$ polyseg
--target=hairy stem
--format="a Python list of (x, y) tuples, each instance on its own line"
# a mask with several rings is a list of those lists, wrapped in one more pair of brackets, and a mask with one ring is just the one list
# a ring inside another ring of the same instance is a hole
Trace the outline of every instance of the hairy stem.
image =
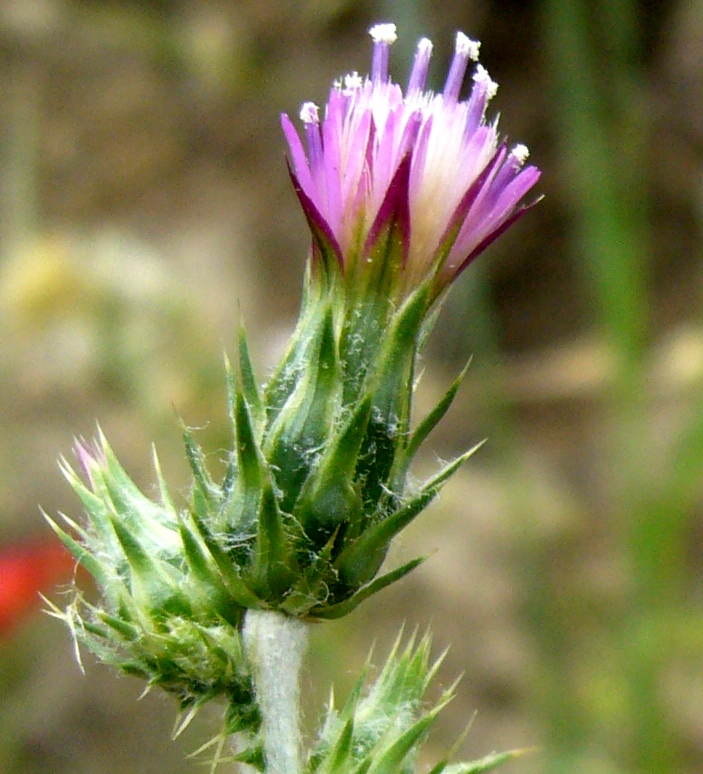
[(299, 674), (307, 640), (307, 625), (297, 619), (272, 611), (249, 609), (245, 616), (243, 635), (247, 654), (253, 667), (257, 699), (262, 716), (262, 734), (267, 774), (301, 774), (301, 747), (299, 697)]

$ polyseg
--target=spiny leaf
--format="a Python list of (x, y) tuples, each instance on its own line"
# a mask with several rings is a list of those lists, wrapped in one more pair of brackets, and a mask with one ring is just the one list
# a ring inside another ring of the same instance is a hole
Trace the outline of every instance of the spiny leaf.
[(233, 760), (244, 763), (260, 772), (265, 772), (265, 765), (263, 749), (263, 745), (259, 743), (249, 747), (233, 756)]
[(278, 506), (271, 483), (267, 482), (264, 487), (257, 523), (256, 553), (252, 572), (257, 584), (257, 590), (268, 589), (279, 600), (295, 581), (295, 573), (289, 565), (293, 560), (292, 552), (283, 522), (283, 515)]
[(263, 419), (263, 405), (261, 396), (250, 357), (247, 338), (244, 326), (240, 324), (239, 333), (239, 370), (243, 393), (253, 417), (255, 423), (258, 427)]
[(380, 554), (396, 535), (409, 524), (432, 502), (447, 479), (471, 456), (483, 445), (483, 441), (446, 466), (426, 483), (415, 497), (404, 506), (384, 519), (369, 527), (341, 553), (335, 563), (341, 578), (349, 583), (366, 582), (364, 575), (373, 564), (368, 559)]
[(178, 614), (190, 615), (191, 611), (185, 596), (179, 592), (178, 585), (171, 576), (170, 568), (166, 563), (154, 559), (119, 519), (112, 518), (113, 528), (132, 572), (131, 591), (135, 601), (141, 595), (145, 604), (150, 608), (152, 613), (165, 614), (169, 611)]
[(437, 494), (438, 488), (430, 488), (423, 491), (410, 502), (388, 517), (366, 529), (355, 541), (347, 545), (335, 562), (336, 567), (342, 580), (352, 586), (369, 580), (366, 576), (370, 572), (376, 572), (374, 557), (384, 557), (389, 543), (395, 536), (425, 509)]
[(443, 702), (416, 722), (383, 752), (374, 749), (369, 753), (372, 763), (368, 770), (368, 774), (396, 774), (400, 769), (401, 765), (421, 740), (435, 720), (439, 712), (447, 702)]
[(257, 441), (246, 401), (241, 391), (237, 389), (235, 400), (236, 452), (239, 472), (238, 483), (243, 501), (241, 506), (242, 510), (241, 517), (245, 524), (253, 521), (260, 506), (261, 493), (263, 482), (265, 476), (264, 465)]
[(89, 621), (84, 621), (82, 625), (83, 632), (80, 636), (82, 641), (86, 641), (85, 632), (96, 637), (107, 640), (111, 639), (107, 630)]
[(228, 594), (220, 576), (217, 566), (211, 556), (206, 555), (199, 542), (186, 523), (182, 521), (179, 527), (180, 534), (185, 554), (189, 567), (199, 582), (211, 590), (208, 600), (208, 606), (219, 613), (230, 625), (236, 626), (240, 623), (243, 610), (238, 606), (234, 608), (232, 596)]
[[(234, 375), (232, 369), (228, 356), (224, 355), (225, 378), (228, 413), (233, 434), (233, 441), (236, 446), (237, 433), (236, 428), (236, 414), (235, 410), (237, 393)], [(232, 494), (237, 477), (237, 456), (235, 450), (229, 454), (228, 463), (220, 490), (221, 510), (226, 508)]]
[[(83, 542), (84, 547), (90, 547), (91, 543), (91, 537), (86, 529), (77, 524), (77, 523), (62, 512), (57, 513), (64, 522)], [(51, 519), (42, 508), (41, 512), (45, 519), (50, 522)]]
[[(441, 313), (447, 293), (446, 291), (434, 300), (428, 314), (424, 318), (418, 339), (417, 350), (418, 354), (422, 354), (429, 338)], [(432, 295), (432, 289), (435, 284), (434, 277), (428, 276), (423, 285), (427, 285), (430, 290), (430, 298)]]
[(101, 564), (91, 553), (87, 548), (78, 542), (61, 528), (52, 520), (47, 515), (45, 517), (50, 526), (55, 533), (77, 562), (85, 568), (102, 587), (109, 582), (106, 574)]
[(179, 532), (183, 546), (186, 559), (189, 567), (195, 576), (201, 581), (213, 587), (217, 585), (218, 575), (211, 564), (198, 541), (183, 518), (179, 524)]
[[(385, 414), (392, 407), (397, 408), (396, 412), (402, 423), (398, 430), (401, 435), (408, 430), (405, 422), (409, 420), (409, 408), (411, 397), (409, 386), (412, 382), (412, 377), (415, 355), (415, 346), (427, 305), (428, 287), (415, 290), (393, 318), (375, 369), (369, 376), (371, 383), (367, 388), (376, 394), (375, 407)], [(398, 407), (398, 398), (403, 400), (403, 405)]]
[(100, 449), (106, 463), (98, 467), (109, 493), (118, 492), (121, 500), (128, 498), (138, 501), (142, 501), (147, 499), (127, 473), (117, 458), (102, 430), (98, 426)]
[(323, 761), (323, 765), (314, 770), (320, 774), (335, 774), (348, 768), (348, 764), (353, 760), (352, 755), (352, 750), (354, 726), (354, 719), (352, 715), (346, 722), (333, 747)]
[(308, 368), (315, 351), (319, 345), (320, 328), (325, 324), (324, 316), (319, 313), (320, 305), (323, 301), (320, 297), (322, 290), (317, 283), (311, 281), (310, 263), (306, 267), (306, 273), (301, 310), (297, 326), (289, 342), (287, 350), (279, 365), (264, 390), (264, 403), (267, 413), (267, 429), (271, 428), (275, 422), (280, 411), (296, 388), (301, 376)]
[(324, 619), (334, 619), (342, 617), (353, 611), (362, 601), (405, 576), (428, 558), (426, 555), (412, 560), (398, 568), (377, 578), (360, 589), (352, 596), (342, 602), (333, 605), (310, 609), (309, 617)]
[(449, 765), (443, 770), (445, 774), (481, 774), (493, 770), (502, 765), (530, 751), (529, 749), (521, 749), (498, 753), (492, 753), (480, 759), (474, 761)]
[(357, 476), (363, 483), (363, 499), (368, 506), (378, 503), (393, 483), (391, 477), (396, 455), (403, 446), (409, 428), (416, 339), (427, 304), (427, 290), (414, 292), (392, 318), (389, 331), (385, 334), (383, 345), (367, 375), (363, 389), (374, 396), (372, 412), (360, 454)]
[(175, 518), (178, 512), (171, 496), (169, 488), (164, 478), (155, 446), (152, 446), (152, 452), (154, 469), (157, 477), (157, 481), (159, 488), (159, 492), (162, 506)]
[(90, 517), (91, 522), (100, 536), (109, 540), (109, 536), (112, 534), (110, 518), (111, 511), (106, 504), (104, 500), (88, 488), (85, 485), (72, 468), (67, 464), (65, 460), (61, 460), (60, 467), (67, 480), (82, 502), (86, 510)]
[(181, 423), (183, 438), (186, 450), (186, 456), (193, 475), (196, 487), (195, 490), (199, 495), (207, 506), (213, 504), (213, 496), (214, 484), (204, 463), (202, 452), (199, 446), (195, 441), (190, 429), (183, 423)]
[(152, 575), (157, 578), (161, 574), (156, 563), (148, 551), (144, 549), (140, 543), (132, 533), (119, 519), (113, 517), (112, 521), (112, 525), (126, 559), (134, 573), (141, 576), (147, 576)]
[(333, 430), (338, 407), (340, 387), (339, 378), (339, 362), (332, 310), (329, 303), (321, 315), (322, 323), (316, 334), (315, 346), (310, 348), (309, 359), (297, 385), (282, 408), (267, 437), (266, 453), (271, 469), (275, 471), (277, 484), (282, 492), (280, 506), (283, 511), (292, 513), (302, 487), (328, 437)]
[(471, 361), (469, 361), (450, 387), (444, 396), (428, 415), (423, 419), (413, 433), (407, 446), (403, 454), (404, 465), (401, 473), (404, 474), (416, 453), (429, 434), (444, 416), (451, 405), (467, 373)]
[[(339, 713), (339, 717), (343, 719), (351, 717), (354, 711), (357, 707), (361, 699), (365, 682), (371, 665), (373, 654), (373, 645), (368, 654), (359, 676), (351, 690), (343, 707)], [(334, 709), (332, 701), (330, 704), (330, 710)], [(402, 636), (402, 629), (399, 635)], [(392, 658), (392, 654), (388, 658)]]
[(337, 437), (329, 441), (327, 449), (315, 470), (309, 477), (303, 487), (294, 510), (294, 514), (308, 534), (315, 540), (314, 531), (332, 529), (345, 522), (354, 521), (355, 511), (361, 511), (360, 494), (354, 482), (354, 476), (360, 449), (368, 423), (371, 407), (372, 396), (368, 395), (357, 407), (355, 411)]
[[(330, 582), (337, 580), (337, 573), (331, 566), (330, 559), (336, 543), (339, 530), (337, 528), (331, 536), (321, 551), (310, 565), (303, 572), (301, 578), (296, 584), (293, 594), (297, 594), (305, 604), (298, 610), (297, 615), (306, 614), (310, 607), (323, 602), (326, 595), (322, 593)], [(287, 597), (284, 608), (288, 610), (289, 602)], [(293, 613), (292, 608), (289, 612)]]
[(130, 623), (100, 610), (97, 614), (102, 621), (113, 629), (124, 639), (130, 641), (136, 641), (140, 634), (139, 629)]
[(181, 711), (179, 712), (175, 721), (171, 736), (172, 740), (177, 739), (190, 724), (193, 719), (208, 700), (208, 698), (204, 697), (181, 706)]
[(204, 522), (192, 513), (193, 519), (199, 533), (218, 568), (225, 587), (241, 607), (263, 607), (263, 603), (241, 578), (231, 560), (208, 529)]

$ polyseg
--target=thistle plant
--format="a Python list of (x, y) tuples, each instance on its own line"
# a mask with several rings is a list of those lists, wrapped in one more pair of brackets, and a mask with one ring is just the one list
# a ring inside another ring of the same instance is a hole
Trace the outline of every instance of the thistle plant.
[[(222, 480), (214, 480), (194, 436), (184, 428), (185, 447), (193, 478), (189, 501), (176, 504), (155, 462), (159, 499), (148, 499), (129, 478), (104, 437), (76, 444), (79, 474), (64, 460), (62, 467), (88, 513), (87, 524), (52, 525), (78, 562), (94, 577), (103, 595), (98, 603), (88, 603), (77, 590), (67, 610), (54, 612), (67, 622), (75, 638), (103, 660), (175, 695), (186, 720), (207, 701), (222, 697), (228, 706), (213, 761), (225, 758), (225, 738), (236, 735), (233, 757), (249, 769), (274, 774), (415, 772), (417, 751), (437, 714), (453, 694), (450, 688), (434, 706), (424, 704), (424, 693), (435, 669), (429, 665), (429, 637), (393, 651), (375, 684), (364, 692), (362, 680), (340, 711), (331, 700), (316, 743), (305, 753), (299, 732), (298, 679), (309, 622), (346, 616), (368, 597), (401, 578), (423, 561), (421, 556), (389, 571), (381, 570), (392, 539), (431, 504), (444, 483), (477, 447), (451, 462), (418, 488), (408, 484), (408, 473), (417, 450), (448, 409), (462, 381), (463, 372), (429, 414), (416, 423), (411, 415), (418, 357), (449, 287), (470, 262), (529, 208), (521, 202), (540, 177), (522, 144), (509, 149), (485, 111), (498, 86), (477, 63), (468, 99), (459, 98), (469, 63), (478, 61), (479, 44), (458, 33), (454, 57), (442, 93), (425, 91), (432, 46), (429, 40), (420, 40), (405, 93), (388, 75), (389, 50), (396, 37), (394, 24), (373, 26), (373, 62), (369, 77), (351, 73), (333, 85), (324, 112), (309, 101), (300, 110), (304, 142), (290, 117), (282, 116), (291, 179), (312, 234), (300, 317), (282, 361), (264, 385), (257, 379), (242, 329), (236, 367), (226, 366), (233, 445)], [(432, 772), (483, 772), (512, 756), (507, 754), (468, 764), (438, 763)]]

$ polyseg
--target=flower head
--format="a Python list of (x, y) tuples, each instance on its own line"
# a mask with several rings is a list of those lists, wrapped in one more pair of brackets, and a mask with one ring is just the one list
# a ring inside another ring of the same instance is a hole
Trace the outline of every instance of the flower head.
[(128, 674), (146, 678), (149, 687), (157, 686), (176, 696), (183, 714), (183, 727), (196, 710), (212, 698), (221, 697), (228, 699), (228, 733), (257, 728), (260, 722), (249, 671), (238, 628), (244, 612), (241, 601), (217, 570), (214, 558), (207, 551), (194, 520), (198, 517), (177, 511), (156, 461), (160, 500), (150, 500), (134, 484), (116, 458), (102, 432), (96, 442), (76, 441), (75, 451), (83, 478), (63, 459), (60, 467), (86, 507), (89, 518), (85, 529), (62, 515), (69, 532), (49, 518), (52, 528), (75, 559), (92, 575), (102, 592), (101, 599), (92, 604), (76, 589), (73, 601), (64, 612), (51, 605), (51, 613), (67, 623), (77, 644), (86, 645), (98, 658)]
[[(421, 486), (407, 487), (408, 471), (419, 448), (450, 406), (464, 375), (460, 375), (435, 408), (415, 427), (411, 419), (418, 354), (435, 317), (427, 312), (442, 290), (482, 248), (521, 214), (520, 201), (540, 177), (537, 168), (524, 166), (527, 149), (517, 145), (511, 152), (498, 139), (495, 122), (486, 124), (484, 110), (497, 87), (479, 64), (469, 99), (459, 100), (468, 62), (477, 60), (479, 44), (461, 34), (442, 94), (425, 92), (432, 45), (421, 39), (405, 93), (388, 78), (389, 47), (396, 38), (393, 24), (373, 26), (374, 54), (369, 78), (353, 73), (334, 86), (323, 118), (315, 105), (306, 102), (301, 113), (307, 136), (307, 153), (289, 118), (282, 119), (291, 150), (295, 185), (314, 235), (314, 250), (299, 322), (283, 359), (266, 384), (259, 387), (242, 329), (237, 373), (229, 368), (227, 377), (233, 446), (223, 480), (214, 480), (192, 435), (183, 429), (193, 478), (192, 495), (185, 510), (176, 508), (157, 469), (160, 498), (151, 501), (130, 480), (102, 435), (95, 444), (78, 442), (76, 450), (83, 478), (65, 465), (65, 471), (88, 511), (89, 528), (67, 522), (75, 536), (53, 525), (66, 546), (103, 588), (102, 607), (90, 608), (79, 599), (65, 617), (78, 637), (108, 660), (139, 669), (150, 681), (178, 694), (183, 704), (229, 692), (235, 705), (249, 704), (248, 673), (240, 661), (236, 636), (228, 646), (224, 657), (207, 663), (199, 656), (198, 641), (220, 637), (224, 623), (237, 633), (246, 610), (254, 608), (306, 619), (338, 618), (418, 565), (422, 556), (380, 575), (391, 540), (430, 504), (448, 478), (477, 447), (449, 463)], [(178, 670), (160, 660), (164, 634)]]
[(468, 100), (459, 99), (469, 61), (478, 62), (479, 43), (457, 32), (455, 53), (442, 93), (435, 94), (425, 88), (433, 45), (427, 38), (420, 39), (405, 93), (388, 75), (389, 48), (396, 38), (394, 24), (378, 24), (369, 30), (374, 44), (371, 75), (365, 79), (354, 72), (334, 84), (322, 117), (315, 104), (307, 102), (301, 108), (307, 151), (288, 115), (282, 115), (282, 126), (290, 149), (294, 185), (314, 235), (316, 252), (334, 256), (345, 277), (361, 276), (380, 247), (395, 265), (401, 292), (406, 294), (428, 275), (434, 276), (434, 297), (484, 249), (527, 209), (519, 204), (540, 177), (538, 168), (524, 165), (529, 152), (523, 144), (509, 149), (497, 133), (497, 120), (486, 123), (486, 107), (498, 88), (483, 66), (477, 63)]

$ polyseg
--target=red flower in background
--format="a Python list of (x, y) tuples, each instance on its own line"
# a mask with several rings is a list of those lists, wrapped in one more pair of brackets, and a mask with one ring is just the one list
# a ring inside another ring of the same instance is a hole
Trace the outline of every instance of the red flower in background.
[(70, 578), (74, 571), (75, 561), (64, 547), (57, 541), (42, 539), (0, 548), (0, 638), (8, 636), (21, 621), (41, 605), (40, 592), (49, 592), (54, 585)]

